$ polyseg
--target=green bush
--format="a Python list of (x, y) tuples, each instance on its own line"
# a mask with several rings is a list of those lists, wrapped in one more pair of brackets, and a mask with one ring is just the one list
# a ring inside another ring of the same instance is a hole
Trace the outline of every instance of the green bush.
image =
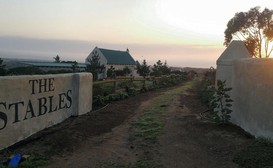
[(125, 88), (127, 86), (131, 87), (135, 87), (135, 86), (132, 80), (125, 80), (118, 83), (118, 85), (119, 88)]
[(212, 99), (210, 103), (210, 105), (213, 109), (214, 115), (214, 119), (217, 123), (222, 124), (228, 123), (230, 119), (230, 114), (232, 111), (231, 109), (233, 100), (230, 97), (228, 92), (232, 90), (232, 88), (226, 87), (226, 81), (217, 80), (217, 87), (215, 87), (215, 92), (212, 97)]
[(231, 88), (226, 87), (226, 82), (224, 81), (218, 80), (217, 82), (217, 86), (211, 85), (211, 81), (210, 80), (205, 78), (200, 84), (198, 90), (201, 101), (207, 104), (209, 109), (212, 113), (214, 121), (220, 124), (223, 124), (228, 123), (231, 117), (230, 114), (232, 111), (231, 109), (233, 100), (229, 97), (229, 92), (233, 89)]
[(102, 107), (102, 106), (106, 105), (105, 98), (103, 96), (99, 95), (97, 96), (93, 96), (93, 106), (94, 108), (98, 107)]
[(178, 84), (185, 80), (185, 76), (183, 75), (172, 74), (172, 75), (155, 78), (148, 79), (144, 81), (142, 80), (135, 80), (135, 81), (130, 78), (129, 80), (120, 80), (106, 81), (96, 82), (93, 86), (93, 104), (94, 108), (103, 106), (108, 103), (115, 101), (122, 100), (127, 98), (130, 96), (135, 96), (136, 94), (158, 89), (177, 85)]
[(109, 103), (115, 101), (124, 100), (122, 99), (128, 98), (128, 95), (123, 93), (114, 93), (116, 94), (111, 94), (107, 96), (106, 97), (106, 101)]
[(184, 82), (184, 77), (180, 75), (170, 75), (168, 76), (164, 76), (157, 78), (154, 79), (153, 83), (156, 89), (157, 88), (162, 88), (174, 86), (182, 82), (183, 80)]
[(102, 84), (97, 84), (93, 85), (93, 95), (95, 96), (99, 95), (104, 96), (106, 96), (110, 94), (114, 93), (115, 89), (114, 91), (114, 84), (112, 83), (100, 83)]
[(215, 89), (213, 85), (211, 85), (209, 80), (205, 79), (203, 79), (198, 88), (198, 94), (201, 101), (204, 102), (212, 111), (212, 109), (213, 108), (209, 107), (209, 103), (211, 102), (214, 92), (215, 94)]
[(126, 85), (125, 88), (125, 90), (129, 97), (130, 96), (135, 96), (137, 92), (135, 88), (129, 87), (131, 86)]

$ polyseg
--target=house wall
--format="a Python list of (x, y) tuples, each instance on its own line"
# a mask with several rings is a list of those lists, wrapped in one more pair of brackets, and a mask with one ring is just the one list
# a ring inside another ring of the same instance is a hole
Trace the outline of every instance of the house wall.
[[(232, 91), (230, 93), (232, 99), (234, 100), (232, 108), (233, 112), (231, 114), (231, 122), (239, 126), (256, 137), (261, 136), (269, 137), (273, 138), (273, 58), (267, 59), (243, 58), (238, 57), (237, 60), (234, 56), (230, 61), (230, 56), (232, 52), (217, 60), (217, 73), (216, 80), (227, 80), (227, 87), (232, 87)], [(224, 64), (228, 59), (229, 65)]]
[(97, 52), (99, 54), (100, 60), (99, 60), (101, 65), (107, 65), (107, 63), (108, 63), (106, 58), (105, 57), (97, 47), (96, 49), (95, 47), (94, 52)]
[(235, 61), (233, 65), (232, 84), (232, 97), (234, 101), (233, 110), (232, 121), (243, 128), (248, 132), (256, 136), (262, 136), (269, 137), (273, 138), (273, 59), (244, 59)]
[[(107, 61), (105, 57), (104, 56), (96, 46), (88, 56), (86, 59), (86, 61), (88, 59), (92, 59), (93, 53), (97, 52), (99, 54), (100, 60), (99, 60), (101, 65), (107, 65)], [(85, 62), (88, 63), (87, 61)]]
[(78, 73), (74, 74), (50, 75), (17, 76), (5, 77), (0, 77), (0, 137), (1, 141), (0, 145), (0, 149), (5, 148), (28, 137), (33, 134), (43, 129), (61, 122), (71, 116), (75, 116), (84, 114), (92, 110), (92, 74), (88, 73)]
[[(86, 59), (86, 64), (87, 62), (88, 64), (87, 59), (92, 59), (93, 53), (98, 53), (100, 59), (99, 60), (101, 65), (107, 65), (107, 61), (105, 57), (104, 56), (96, 46), (88, 56)], [(104, 73), (99, 73), (98, 75), (98, 79), (103, 79), (107, 77), (107, 67)]]
[(91, 59), (93, 55), (93, 53), (97, 52), (99, 54), (100, 60), (99, 60), (101, 65), (105, 65), (106, 68), (104, 73), (98, 74), (98, 78), (101, 79), (107, 78), (107, 70), (111, 68), (111, 66), (115, 68), (115, 70), (121, 70), (125, 68), (127, 66), (130, 70), (131, 68), (132, 73), (130, 75), (134, 76), (138, 76), (136, 69), (136, 65), (120, 65), (112, 64), (108, 64), (107, 59), (105, 57), (97, 47), (95, 47), (92, 52), (88, 55), (87, 59)]
[(136, 71), (136, 66), (134, 65), (113, 65), (109, 64), (111, 65), (106, 65), (106, 72), (107, 74), (107, 70), (111, 68), (111, 66), (115, 68), (115, 70), (122, 70), (126, 67), (127, 67), (131, 70), (131, 74), (132, 76), (136, 76), (137, 72)]

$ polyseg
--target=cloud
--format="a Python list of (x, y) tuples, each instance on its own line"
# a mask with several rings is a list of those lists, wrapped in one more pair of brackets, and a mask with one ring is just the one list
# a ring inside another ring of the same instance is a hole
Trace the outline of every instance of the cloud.
[(128, 47), (131, 54), (135, 60), (141, 60), (146, 59), (149, 64), (152, 65), (158, 60), (167, 61), (168, 65), (186, 67), (184, 66), (199, 67), (206, 67), (215, 66), (216, 59), (220, 56), (224, 49), (218, 47), (206, 45), (182, 45), (160, 44), (138, 44), (130, 43), (126, 44), (112, 43), (106, 43), (98, 41), (85, 41), (75, 40), (41, 39), (37, 39), (22, 37), (4, 36), (0, 36), (0, 57), (5, 58), (21, 58), (28, 59), (51, 60), (57, 55), (61, 56), (61, 60), (75, 60), (79, 62), (84, 62), (85, 59), (93, 49), (97, 46), (101, 48), (105, 48), (125, 51)]
[(22, 37), (2, 36), (0, 39), (0, 56), (3, 57), (19, 58), (36, 59), (46, 60), (53, 59), (57, 55), (58, 55), (65, 60), (67, 59), (72, 60), (83, 61), (83, 58), (87, 56), (90, 49), (90, 43), (86, 41), (60, 40), (35, 39)]

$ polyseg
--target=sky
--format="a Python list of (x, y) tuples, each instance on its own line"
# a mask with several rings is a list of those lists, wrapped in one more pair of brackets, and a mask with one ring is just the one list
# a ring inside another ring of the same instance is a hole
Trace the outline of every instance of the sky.
[(56, 55), (60, 56), (61, 60), (69, 60), (83, 62), (88, 55), (95, 47), (111, 49), (124, 51), (128, 48), (134, 59), (142, 62), (144, 58), (151, 66), (158, 60), (167, 61), (168, 66), (185, 67), (199, 67), (208, 68), (211, 66), (215, 67), (218, 58), (225, 49), (223, 45), (224, 39), (224, 32), (228, 21), (234, 16), (236, 12), (246, 12), (251, 8), (257, 6), (273, 9), (273, 4), (271, 0), (231, 0), (227, 1), (219, 0), (192, 0), (188, 1), (178, 0), (45, 0), (0, 0), (0, 58), (22, 58), (44, 60), (53, 60)]

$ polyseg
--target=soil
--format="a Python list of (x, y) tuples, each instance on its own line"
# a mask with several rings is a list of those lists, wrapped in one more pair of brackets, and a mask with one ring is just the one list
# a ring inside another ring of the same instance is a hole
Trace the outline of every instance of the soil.
[[(112, 103), (98, 111), (94, 111), (82, 116), (70, 118), (64, 122), (40, 132), (34, 135), (9, 149), (11, 152), (15, 152), (23, 154), (33, 154), (43, 156), (47, 156), (50, 160), (49, 165), (45, 166), (49, 168), (78, 167), (86, 167), (90, 168), (101, 167), (119, 167), (120, 164), (125, 165), (136, 162), (138, 157), (142, 153), (138, 149), (134, 148), (129, 140), (130, 132), (130, 123), (140, 115), (146, 107), (149, 107), (152, 99), (161, 94), (165, 90), (149, 92), (132, 97), (122, 101)], [(237, 127), (231, 124), (220, 126), (201, 118), (199, 114), (208, 108), (198, 99), (196, 84), (193, 88), (182, 94), (178, 99), (174, 99), (170, 105), (166, 116), (164, 129), (162, 134), (159, 138), (158, 156), (163, 168), (233, 168), (238, 166), (231, 160), (236, 153), (253, 141), (253, 138)]]

